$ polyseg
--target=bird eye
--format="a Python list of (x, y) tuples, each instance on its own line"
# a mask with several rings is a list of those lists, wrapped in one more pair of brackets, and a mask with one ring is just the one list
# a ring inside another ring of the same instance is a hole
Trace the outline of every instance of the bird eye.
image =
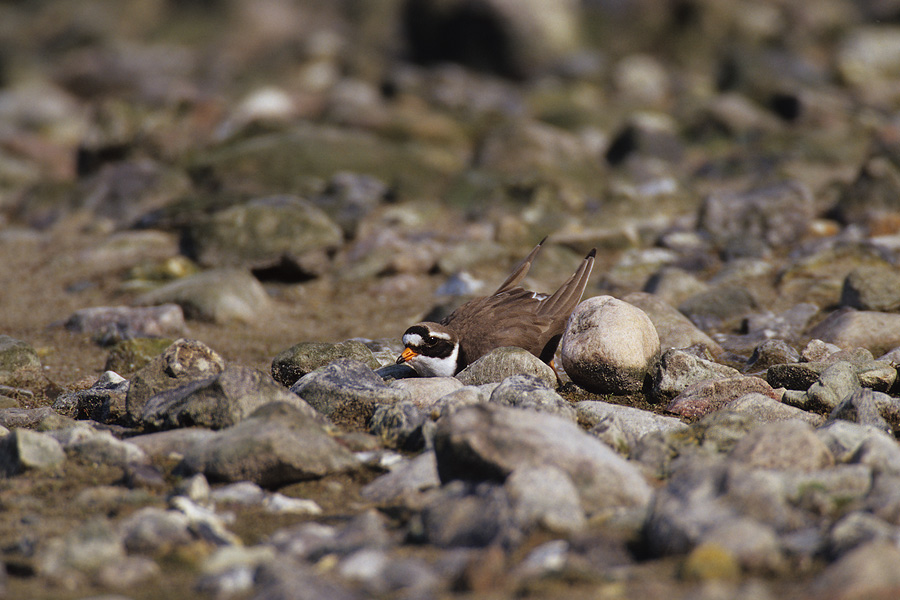
[(430, 346), (434, 345), (437, 341), (435, 337), (429, 335), (425, 340), (426, 345)]

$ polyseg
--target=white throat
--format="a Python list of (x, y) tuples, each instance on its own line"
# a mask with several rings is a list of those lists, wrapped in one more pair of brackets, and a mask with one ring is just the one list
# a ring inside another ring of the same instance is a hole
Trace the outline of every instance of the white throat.
[(451, 377), (456, 374), (456, 370), (459, 347), (456, 344), (451, 354), (442, 358), (438, 358), (430, 357), (420, 354), (408, 361), (408, 364), (413, 367), (420, 376), (427, 377)]

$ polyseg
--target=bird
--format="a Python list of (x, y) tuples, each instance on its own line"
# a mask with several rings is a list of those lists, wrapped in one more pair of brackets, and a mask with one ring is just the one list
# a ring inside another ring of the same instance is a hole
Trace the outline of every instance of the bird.
[(527, 290), (518, 285), (525, 277), (547, 238), (545, 237), (522, 261), (493, 294), (469, 300), (439, 322), (419, 322), (409, 327), (402, 336), (404, 349), (395, 364), (406, 364), (414, 369), (418, 375), (426, 377), (455, 375), (474, 361), (498, 347), (513, 346), (525, 349), (552, 367), (552, 361), (568, 319), (583, 295), (594, 264), (596, 249), (592, 249), (585, 257), (575, 273), (552, 294), (544, 294)]

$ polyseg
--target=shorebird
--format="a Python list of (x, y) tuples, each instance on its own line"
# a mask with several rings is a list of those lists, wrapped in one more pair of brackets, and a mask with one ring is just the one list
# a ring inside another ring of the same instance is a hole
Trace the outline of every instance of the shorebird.
[(546, 363), (551, 364), (569, 316), (580, 301), (592, 270), (596, 249), (590, 251), (572, 276), (551, 295), (526, 290), (518, 285), (525, 277), (547, 238), (543, 239), (513, 271), (493, 294), (468, 301), (439, 322), (420, 322), (409, 327), (401, 337), (405, 348), (396, 362), (409, 364), (420, 376), (453, 376), (477, 359), (498, 347), (514, 346), (526, 349)]

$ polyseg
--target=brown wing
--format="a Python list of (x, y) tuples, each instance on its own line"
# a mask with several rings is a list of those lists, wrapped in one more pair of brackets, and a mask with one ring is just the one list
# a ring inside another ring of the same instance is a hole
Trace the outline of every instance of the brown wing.
[(546, 236), (522, 261), (499, 287), (493, 294), (496, 295), (511, 290), (515, 287), (522, 281), (529, 271), (532, 264), (547, 238)]
[(455, 331), (460, 341), (460, 357), (465, 365), (496, 348), (506, 346), (521, 347), (540, 357), (549, 339), (561, 333), (567, 316), (539, 314), (543, 300), (531, 292), (518, 287), (493, 296), (478, 298), (464, 304), (441, 322)]

